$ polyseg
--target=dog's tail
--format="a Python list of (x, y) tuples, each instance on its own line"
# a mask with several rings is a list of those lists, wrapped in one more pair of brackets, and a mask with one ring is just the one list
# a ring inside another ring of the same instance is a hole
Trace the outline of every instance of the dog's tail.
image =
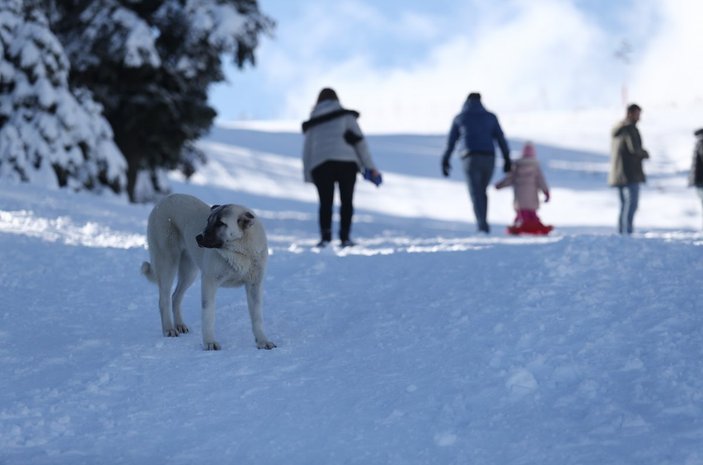
[(150, 282), (155, 283), (157, 282), (155, 274), (153, 268), (150, 263), (146, 261), (142, 263), (141, 267), (141, 271), (142, 273)]

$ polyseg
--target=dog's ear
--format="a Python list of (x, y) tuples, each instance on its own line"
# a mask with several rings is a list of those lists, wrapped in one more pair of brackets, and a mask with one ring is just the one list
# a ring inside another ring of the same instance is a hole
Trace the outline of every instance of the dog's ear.
[(239, 226), (242, 230), (246, 230), (247, 229), (254, 223), (255, 217), (252, 213), (247, 211), (247, 212), (241, 214), (238, 218), (237, 222)]
[(214, 205), (212, 206), (211, 207), (211, 211), (215, 210), (217, 208), (221, 206), (219, 205)]

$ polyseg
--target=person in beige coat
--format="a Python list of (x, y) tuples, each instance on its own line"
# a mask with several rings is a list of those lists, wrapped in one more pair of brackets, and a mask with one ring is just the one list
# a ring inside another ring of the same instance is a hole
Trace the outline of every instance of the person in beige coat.
[(631, 234), (633, 230), (633, 219), (639, 203), (639, 185), (646, 182), (642, 161), (649, 158), (649, 154), (643, 147), (641, 136), (637, 126), (641, 113), (641, 107), (635, 104), (631, 104), (627, 108), (626, 118), (619, 123), (612, 129), (611, 164), (608, 179), (608, 184), (613, 187), (617, 187), (619, 191), (620, 207), (618, 222), (618, 233), (623, 234)]
[(539, 163), (536, 157), (536, 151), (534, 146), (530, 141), (523, 146), (522, 157), (514, 162), (509, 173), (494, 186), (499, 189), (512, 185), (514, 192), (514, 207), (517, 213), (514, 224), (508, 227), (508, 233), (513, 234), (527, 233), (532, 234), (548, 234), (554, 227), (543, 225), (536, 212), (540, 205), (539, 196), (540, 190), (545, 196), (545, 202), (549, 201), (550, 196), (549, 189)]
[(381, 182), (381, 175), (373, 161), (366, 141), (357, 121), (360, 113), (343, 108), (335, 91), (330, 88), (322, 88), (309, 119), (302, 124), (304, 142), (302, 158), (303, 164), (303, 174), (305, 182), (313, 183), (318, 191), (319, 203), (318, 219), (321, 239), (316, 246), (324, 247), (332, 241), (332, 221), (335, 186), (338, 186), (340, 197), (340, 220), (339, 237), (341, 247), (347, 247), (355, 245), (350, 236), (353, 216), (353, 198), (357, 173), (361, 171), (364, 177), (378, 186)]

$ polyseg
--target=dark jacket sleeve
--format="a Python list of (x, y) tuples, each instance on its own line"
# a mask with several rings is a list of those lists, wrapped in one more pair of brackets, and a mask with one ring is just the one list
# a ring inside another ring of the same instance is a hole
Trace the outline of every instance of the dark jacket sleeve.
[(447, 145), (443, 157), (443, 161), (448, 161), (451, 156), (453, 152), (460, 135), (459, 125), (456, 117), (452, 123), (447, 142)]
[(703, 139), (699, 139), (696, 145), (694, 152), (692, 165), (689, 177), (689, 186), (703, 187)]
[(497, 118), (498, 117), (494, 117), (495, 119), (495, 123), (493, 135), (494, 139), (497, 141), (504, 159), (507, 163), (510, 159), (510, 150), (501, 127)]

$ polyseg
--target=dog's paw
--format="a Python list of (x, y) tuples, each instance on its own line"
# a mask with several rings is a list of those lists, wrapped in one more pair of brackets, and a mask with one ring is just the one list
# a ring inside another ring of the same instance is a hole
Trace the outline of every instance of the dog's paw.
[(204, 349), (207, 351), (216, 351), (221, 350), (221, 347), (219, 343), (215, 342), (209, 342), (204, 344)]
[(179, 334), (185, 334), (189, 333), (189, 328), (184, 324), (177, 324), (176, 326), (176, 330), (178, 333)]
[(167, 337), (178, 337), (179, 333), (177, 329), (173, 328), (164, 331), (164, 336)]
[(266, 340), (267, 341), (260, 341), (262, 342), (257, 341), (257, 348), (259, 349), (263, 349), (270, 350), (277, 347), (276, 344), (270, 341)]

